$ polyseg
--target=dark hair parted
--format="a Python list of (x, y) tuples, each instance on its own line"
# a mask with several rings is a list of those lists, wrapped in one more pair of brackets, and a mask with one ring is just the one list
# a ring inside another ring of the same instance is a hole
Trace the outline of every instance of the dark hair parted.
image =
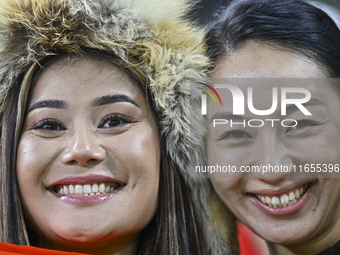
[(154, 100), (145, 82), (123, 65), (118, 57), (92, 49), (85, 49), (83, 54), (70, 55), (64, 52), (59, 52), (42, 60), (27, 71), (20, 80), (23, 81), (10, 90), (6, 102), (7, 108), (2, 119), (1, 128), (4, 133), (2, 137), (3, 149), (2, 155), (1, 190), (2, 222), (1, 237), (3, 242), (24, 245), (32, 245), (39, 246), (39, 233), (34, 233), (25, 223), (25, 217), (22, 209), (16, 175), (16, 162), (17, 148), (24, 119), (29, 93), (35, 81), (42, 71), (58, 61), (75, 61), (82, 58), (87, 58), (116, 65), (123, 69), (146, 97), (150, 109), (155, 116), (157, 121), (161, 144), (160, 178), (159, 183), (158, 206), (155, 216), (145, 229), (140, 232), (138, 242), (138, 255), (144, 255), (173, 254), (180, 255), (205, 255), (206, 253), (201, 232), (196, 223), (189, 191), (177, 167), (173, 162), (166, 149), (166, 137), (161, 136), (162, 131), (159, 124), (162, 120), (162, 114), (156, 111)]
[(273, 0), (235, 0), (230, 5), (219, 17), (217, 21), (210, 26), (206, 35), (206, 39), (210, 56), (215, 60), (215, 63), (228, 53), (236, 51), (249, 41), (254, 41), (267, 44), (273, 46), (291, 50), (301, 54), (320, 63), (320, 68), (331, 78), (340, 78), (340, 33), (339, 29), (332, 19), (322, 10), (312, 5), (300, 0), (287, 0), (283, 1)]

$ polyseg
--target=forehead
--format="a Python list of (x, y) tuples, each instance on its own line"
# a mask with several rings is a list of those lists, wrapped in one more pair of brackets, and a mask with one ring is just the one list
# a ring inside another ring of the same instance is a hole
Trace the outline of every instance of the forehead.
[(267, 45), (263, 43), (252, 42), (248, 42), (245, 46), (225, 57), (221, 60), (212, 75), (213, 78), (321, 78), (326, 77), (319, 67), (316, 62), (306, 57), (287, 49), (279, 48)]
[(108, 94), (124, 94), (130, 97), (136, 97), (142, 93), (138, 90), (137, 86), (123, 70), (116, 65), (102, 61), (91, 59), (82, 59), (78, 58), (74, 59), (71, 58), (70, 60), (64, 59), (59, 60), (48, 67), (41, 73), (31, 88), (30, 97), (30, 101), (33, 102), (39, 99), (40, 100), (55, 98), (67, 100), (74, 100), (79, 99), (84, 100)]

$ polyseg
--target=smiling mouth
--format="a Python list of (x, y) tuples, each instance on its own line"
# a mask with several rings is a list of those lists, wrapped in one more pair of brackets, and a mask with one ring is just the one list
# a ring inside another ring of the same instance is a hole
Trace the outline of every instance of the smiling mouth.
[(309, 188), (311, 187), (311, 183), (307, 183), (302, 186), (303, 187), (296, 188), (292, 190), (282, 194), (274, 196), (264, 196), (256, 194), (254, 194), (256, 198), (266, 205), (273, 208), (278, 208), (287, 207), (292, 205), (299, 201), (306, 193)]
[(62, 195), (70, 195), (74, 194), (76, 195), (91, 196), (95, 195), (108, 194), (121, 189), (126, 186), (118, 183), (108, 182), (102, 182), (100, 183), (86, 184), (82, 185), (78, 184), (58, 185), (54, 186), (52, 190), (56, 193)]

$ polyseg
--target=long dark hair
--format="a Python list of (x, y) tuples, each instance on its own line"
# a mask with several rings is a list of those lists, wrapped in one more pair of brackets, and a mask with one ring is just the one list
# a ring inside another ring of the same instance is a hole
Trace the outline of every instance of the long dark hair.
[(331, 78), (340, 78), (340, 33), (339, 29), (332, 19), (322, 10), (301, 0), (287, 0), (283, 1), (271, 0), (237, 0), (232, 2), (228, 8), (220, 14), (219, 19), (210, 26), (206, 35), (206, 40), (208, 47), (208, 51), (215, 63), (230, 52), (234, 52), (241, 47), (248, 41), (254, 41), (291, 50), (295, 52), (300, 53), (316, 61), (320, 64), (320, 68)]
[[(158, 208), (154, 217), (147, 227), (140, 232), (138, 243), (138, 254), (143, 255), (173, 254), (180, 255), (200, 255), (206, 254), (201, 233), (197, 225), (188, 189), (166, 149), (167, 138), (161, 135), (162, 131), (159, 124), (162, 120), (162, 113), (156, 110), (153, 98), (144, 80), (130, 70), (118, 57), (92, 49), (85, 49), (83, 54), (78, 54), (77, 58), (88, 58), (113, 64), (119, 66), (128, 74), (130, 78), (145, 95), (150, 109), (156, 117), (161, 143), (160, 181), (158, 197)], [(33, 65), (22, 78), (20, 84), (16, 84), (9, 92), (6, 103), (7, 107), (2, 117), (1, 130), (2, 141), (1, 164), (1, 208), (2, 212), (1, 223), (1, 241), (21, 245), (38, 245), (35, 239), (37, 236), (26, 226), (22, 209), (16, 175), (16, 157), (21, 128), (24, 119), (26, 103), (31, 85), (41, 72), (60, 59), (68, 60), (69, 56), (66, 52), (59, 52), (54, 55), (41, 60), (39, 64)]]

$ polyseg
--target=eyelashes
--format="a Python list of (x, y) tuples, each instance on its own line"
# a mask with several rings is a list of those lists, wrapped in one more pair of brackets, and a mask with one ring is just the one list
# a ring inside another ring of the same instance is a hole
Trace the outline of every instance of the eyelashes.
[(55, 119), (47, 118), (44, 119), (38, 122), (34, 125), (33, 129), (40, 130), (58, 131), (62, 131), (67, 129), (62, 125), (62, 123), (61, 122)]
[(100, 123), (98, 127), (101, 128), (112, 128), (129, 123), (133, 123), (132, 119), (129, 117), (124, 115), (116, 114), (112, 114), (105, 116)]
[(232, 130), (234, 131), (230, 131), (223, 135), (219, 140), (228, 139), (239, 140), (243, 139), (242, 140), (251, 138), (251, 136), (246, 132), (239, 130)]
[[(114, 128), (122, 126), (125, 124), (131, 123), (135, 122), (129, 117), (124, 115), (118, 114), (111, 114), (106, 116), (99, 122), (98, 128), (106, 129), (109, 128)], [(66, 130), (66, 128), (64, 124), (60, 121), (56, 119), (52, 118), (45, 118), (35, 123), (33, 129), (37, 130), (54, 132), (58, 131), (62, 131)]]

